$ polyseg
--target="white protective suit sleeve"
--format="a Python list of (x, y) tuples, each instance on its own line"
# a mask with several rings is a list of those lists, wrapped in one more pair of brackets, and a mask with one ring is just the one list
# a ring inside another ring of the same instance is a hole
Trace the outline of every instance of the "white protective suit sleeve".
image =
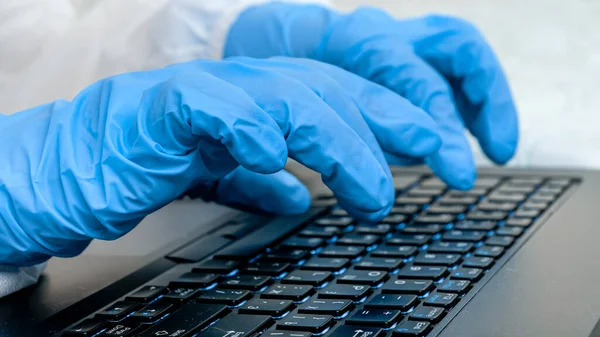
[[(241, 11), (249, 6), (269, 2), (270, 0), (105, 0), (100, 1), (78, 0), (0, 0), (0, 113), (10, 113), (58, 99), (70, 99), (85, 86), (103, 78), (114, 74), (160, 67), (197, 58), (221, 58), (227, 32)], [(0, 298), (25, 287), (35, 284), (45, 264), (32, 267), (22, 268), (0, 266)], [(294, 2), (328, 3), (328, 0), (288, 0)]]

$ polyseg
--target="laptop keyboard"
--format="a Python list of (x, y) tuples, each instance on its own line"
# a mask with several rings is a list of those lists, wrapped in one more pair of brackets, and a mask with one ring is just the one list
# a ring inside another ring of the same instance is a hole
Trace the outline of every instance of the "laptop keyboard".
[(332, 195), (320, 195), (315, 200), (315, 205), (327, 208), (315, 218), (290, 230), (279, 227), (262, 228), (246, 239), (253, 241), (232, 245), (206, 260), (189, 266), (188, 271), (162, 285), (146, 285), (65, 331), (63, 336), (232, 337), (303, 337), (316, 336), (339, 337), (427, 336), (437, 334), (491, 275), (516, 250), (535, 223), (575, 180), (567, 178), (487, 176), (479, 178), (472, 191), (451, 191), (437, 178), (426, 175), (398, 175), (394, 177), (398, 197), (390, 215), (377, 224), (358, 223), (337, 205)]

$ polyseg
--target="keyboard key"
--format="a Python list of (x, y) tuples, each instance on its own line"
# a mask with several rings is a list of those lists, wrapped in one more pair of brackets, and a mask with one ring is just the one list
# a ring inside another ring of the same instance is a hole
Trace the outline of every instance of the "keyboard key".
[(318, 248), (325, 244), (325, 240), (321, 238), (309, 238), (295, 237), (291, 237), (282, 243), (281, 246), (282, 248), (293, 249), (310, 249), (310, 250)]
[(472, 268), (478, 268), (485, 269), (489, 268), (493, 265), (494, 261), (494, 259), (490, 257), (469, 256), (471, 257), (466, 258), (463, 263), (462, 265), (463, 267)]
[(413, 295), (382, 294), (377, 294), (370, 299), (365, 305), (366, 308), (377, 309), (391, 309), (405, 311), (414, 306), (418, 303), (417, 296)]
[(263, 288), (268, 285), (272, 281), (271, 277), (262, 275), (245, 275), (241, 274), (239, 275), (235, 275), (224, 280), (220, 285), (220, 287), (228, 289), (245, 289), (253, 291), (257, 291)]
[(395, 225), (396, 225), (400, 224), (406, 221), (408, 217), (404, 214), (394, 214), (392, 213), (379, 222), (382, 224)]
[(432, 197), (417, 197), (401, 196), (396, 198), (395, 203), (397, 205), (424, 205), (428, 204), (432, 201)]
[(330, 239), (340, 234), (341, 230), (337, 227), (333, 226), (309, 226), (301, 231), (298, 235), (302, 237), (318, 237), (328, 239)]
[(428, 253), (451, 253), (464, 254), (470, 251), (473, 247), (473, 243), (467, 242), (449, 242), (437, 241), (432, 243), (427, 250)]
[(358, 311), (348, 318), (345, 323), (349, 325), (355, 325), (374, 326), (386, 328), (390, 327), (402, 318), (401, 312), (397, 310), (377, 309), (366, 309)]
[(517, 208), (517, 204), (512, 202), (495, 202), (486, 201), (482, 202), (477, 205), (477, 209), (483, 211), (489, 211), (491, 212), (496, 211), (507, 212), (512, 211)]
[(409, 294), (422, 295), (429, 291), (433, 289), (433, 282), (429, 280), (419, 280), (399, 279), (397, 280), (390, 280), (385, 283), (382, 288), (382, 293), (391, 294)]
[(500, 183), (502, 179), (497, 177), (478, 177), (475, 183), (474, 187), (492, 188), (496, 186)]
[(87, 319), (65, 331), (63, 336), (73, 336), (86, 337), (93, 336), (103, 328), (105, 323), (101, 320), (97, 319)]
[(271, 321), (271, 317), (264, 315), (228, 315), (198, 335), (196, 337), (208, 337), (241, 336), (249, 336), (259, 331)]
[(545, 202), (539, 202), (527, 201), (522, 205), (522, 209), (529, 210), (535, 210), (542, 211), (548, 208), (549, 204)]
[(355, 264), (354, 268), (358, 270), (375, 270), (392, 271), (399, 268), (403, 265), (403, 261), (400, 259), (386, 258), (366, 257)]
[(386, 257), (397, 258), (407, 258), (416, 254), (417, 252), (417, 247), (409, 246), (394, 246), (382, 245), (377, 248), (369, 254), (374, 257), (381, 257), (388, 258)]
[(310, 257), (310, 252), (301, 249), (291, 250), (279, 249), (275, 249), (265, 254), (267, 255), (263, 258), (268, 261), (276, 261), (294, 263), (298, 263), (306, 258)]
[(403, 190), (408, 188), (415, 184), (415, 183), (419, 180), (420, 176), (419, 174), (410, 174), (403, 172), (394, 172), (392, 169), (393, 180), (394, 186), (396, 190)]
[(313, 257), (306, 262), (302, 267), (302, 269), (316, 270), (331, 271), (337, 271), (349, 265), (349, 259), (345, 258), (331, 258)]
[(445, 224), (454, 221), (455, 217), (454, 215), (448, 214), (437, 214), (435, 215), (422, 215), (418, 216), (414, 219), (414, 223), (417, 224)]
[(483, 270), (478, 268), (467, 268), (461, 267), (452, 271), (451, 278), (454, 279), (469, 280), (467, 281), (475, 282), (479, 280), (483, 275)]
[(419, 187), (408, 190), (408, 196), (411, 197), (435, 197), (444, 193), (445, 189), (446, 188), (417, 188)]
[(431, 224), (427, 225), (416, 225), (412, 226), (410, 225), (403, 228), (399, 231), (403, 234), (409, 234), (407, 235), (417, 234), (434, 235), (441, 232), (444, 228), (444, 226), (442, 225), (438, 225)]
[(488, 231), (493, 229), (497, 226), (498, 222), (496, 221), (491, 221), (487, 220), (481, 221), (467, 220), (458, 222), (453, 229), (467, 231)]
[(319, 291), (318, 299), (347, 299), (357, 301), (367, 296), (370, 292), (370, 287), (366, 285), (360, 285), (338, 284), (331, 284), (323, 289)]
[(180, 309), (141, 334), (140, 337), (175, 336), (181, 336), (190, 335), (192, 331), (196, 331), (206, 326), (225, 314), (228, 308), (223, 305), (209, 304), (191, 303), (184, 306)]
[(250, 300), (238, 309), (240, 314), (267, 315), (273, 316), (277, 317), (282, 315), (291, 310), (293, 306), (293, 301), (289, 300), (281, 300), (263, 299), (255, 298)]
[(205, 288), (213, 284), (219, 280), (221, 276), (217, 274), (205, 274), (189, 272), (183, 274), (176, 280), (170, 283), (170, 287), (198, 288)]
[(435, 280), (440, 278), (446, 275), (448, 271), (446, 267), (432, 266), (417, 266), (409, 265), (411, 266), (406, 266), (401, 269), (398, 274), (398, 278), (423, 279), (428, 279)]
[(474, 255), (476, 256), (491, 257), (496, 258), (500, 256), (504, 253), (504, 248), (499, 246), (481, 246), (475, 250)]
[(157, 320), (174, 308), (174, 305), (165, 301), (159, 300), (161, 301), (156, 301), (139, 310), (132, 315), (131, 318), (139, 321), (148, 322), (152, 322)]
[(420, 306), (410, 313), (409, 320), (427, 321), (432, 323), (436, 323), (440, 321), (445, 315), (445, 310), (440, 307), (436, 307)]
[(341, 316), (352, 308), (352, 301), (348, 300), (341, 300), (319, 299), (314, 299), (306, 302), (299, 307), (298, 312), (300, 313), (313, 314), (324, 315)]
[(290, 264), (284, 262), (268, 261), (259, 261), (248, 264), (246, 267), (242, 268), (244, 272), (250, 274), (262, 275), (277, 276), (291, 268)]
[(423, 252), (418, 255), (414, 259), (413, 263), (419, 265), (436, 265), (451, 266), (457, 264), (461, 259), (461, 255), (457, 254), (430, 253)]
[(536, 187), (531, 185), (527, 186), (521, 186), (508, 183), (507, 184), (503, 184), (503, 185), (496, 189), (496, 191), (506, 193), (519, 193), (528, 194), (534, 191)]
[(208, 291), (204, 293), (199, 297), (197, 301), (201, 303), (208, 303), (225, 304), (230, 306), (234, 306), (239, 304), (250, 297), (251, 297), (251, 293), (247, 290), (225, 289), (216, 288)]
[(488, 196), (487, 200), (495, 202), (520, 202), (524, 201), (527, 197), (527, 194), (510, 192), (497, 192), (495, 191)]
[(306, 285), (319, 286), (333, 278), (332, 273), (328, 271), (321, 271), (299, 270), (294, 270), (281, 280), (281, 283), (288, 284), (299, 284)]
[(319, 254), (319, 256), (324, 257), (337, 257), (354, 259), (364, 254), (366, 250), (364, 246), (347, 246), (331, 245), (324, 248)]
[(328, 337), (381, 337), (385, 336), (383, 329), (376, 327), (355, 326), (343, 325), (339, 325), (330, 335), (329, 333)]
[(465, 206), (473, 204), (477, 202), (478, 198), (477, 197), (469, 196), (456, 197), (448, 196), (444, 196), (438, 200), (438, 203), (442, 205), (463, 205)]
[(540, 210), (530, 209), (523, 209), (523, 208), (516, 211), (513, 216), (517, 218), (534, 218), (540, 215), (541, 211)]
[(239, 261), (229, 260), (225, 260), (211, 259), (213, 260), (208, 260), (196, 265), (192, 271), (195, 273), (209, 273), (224, 274), (222, 275), (228, 274), (232, 272), (239, 267), (240, 263)]
[(504, 219), (507, 217), (507, 213), (504, 211), (485, 211), (477, 209), (476, 209), (466, 214), (466, 219), (469, 220), (484, 221), (482, 220), (499, 221)]
[(283, 330), (302, 331), (307, 331), (317, 333), (322, 332), (333, 324), (333, 317), (329, 315), (322, 315), (300, 314), (295, 314), (293, 315), (288, 315), (282, 320), (277, 323), (277, 329)]
[(438, 189), (443, 188), (447, 188), (447, 185), (437, 177), (430, 177), (421, 181), (419, 185), (422, 187)]
[(509, 247), (514, 242), (514, 238), (510, 236), (493, 236), (488, 238), (485, 242), (486, 245), (490, 246), (494, 246)]
[(505, 225), (509, 226), (513, 226), (528, 227), (532, 224), (533, 220), (534, 219), (528, 218), (511, 218), (513, 217), (509, 218), (505, 221)]
[(337, 277), (337, 283), (342, 284), (366, 284), (372, 286), (374, 286), (382, 282), (388, 278), (387, 273), (383, 271), (377, 271), (355, 270), (350, 270), (341, 275)]
[(355, 245), (370, 246), (380, 241), (380, 237), (378, 235), (366, 234), (355, 234), (351, 233), (344, 236), (337, 241), (337, 245)]
[(438, 286), (438, 290), (444, 292), (451, 293), (455, 293), (462, 294), (468, 291), (470, 287), (470, 282), (466, 280), (448, 280)]
[(541, 193), (535, 193), (530, 197), (529, 201), (535, 202), (539, 202), (552, 203), (557, 197), (557, 196), (553, 194)]
[(126, 316), (134, 310), (139, 307), (139, 303), (131, 301), (120, 301), (115, 303), (96, 314), (96, 316), (113, 320), (118, 320)]
[(467, 206), (458, 204), (456, 205), (433, 204), (428, 208), (426, 212), (432, 214), (451, 214), (455, 215), (459, 214), (464, 213), (467, 211)]
[(423, 321), (406, 321), (399, 324), (393, 331), (392, 337), (420, 337), (425, 335), (431, 328), (430, 323)]
[(163, 299), (169, 301), (182, 303), (192, 298), (199, 292), (197, 289), (189, 288), (172, 288), (168, 293), (163, 296)]
[(390, 214), (394, 214), (411, 215), (419, 211), (419, 206), (415, 205), (397, 205), (392, 208)]
[(294, 301), (300, 301), (311, 295), (314, 291), (313, 287), (309, 285), (285, 284), (277, 284), (273, 285), (267, 289), (261, 294), (261, 298), (268, 299), (286, 299)]
[(457, 302), (458, 302), (459, 298), (458, 294), (454, 293), (448, 293), (436, 292), (427, 298), (424, 303), (426, 305), (433, 306), (437, 306), (441, 307), (448, 308), (452, 306)]
[(526, 185), (532, 186), (536, 186), (542, 183), (543, 179), (542, 178), (530, 177), (522, 177), (517, 178), (511, 178), (508, 182), (508, 183), (519, 186)]
[(276, 328), (272, 328), (260, 335), (262, 337), (309, 337), (313, 336), (311, 332), (291, 331), (277, 330)]
[(340, 208), (334, 208), (330, 213), (331, 216), (336, 217), (349, 217), (349, 213), (344, 209)]
[(422, 234), (398, 234), (400, 235), (395, 235), (388, 239), (386, 243), (388, 245), (413, 246), (419, 246), (423, 245), (427, 243), (431, 240), (431, 236)]
[(571, 182), (571, 180), (567, 178), (553, 178), (549, 180), (548, 180), (546, 184), (547, 186), (560, 187), (564, 188), (564, 187), (568, 186)]
[(446, 196), (457, 197), (462, 197), (466, 196), (473, 197), (479, 197), (483, 196), (487, 194), (489, 190), (489, 188), (483, 187), (476, 187), (472, 189), (464, 191), (458, 190), (452, 190), (447, 192)]
[(356, 227), (355, 232), (359, 233), (360, 234), (369, 234), (380, 235), (378, 236), (384, 235), (392, 231), (393, 230), (393, 226), (389, 224), (383, 223), (379, 223), (381, 224), (366, 224), (360, 225)]
[(163, 294), (167, 292), (166, 287), (158, 286), (145, 286), (125, 298), (128, 300), (138, 301), (146, 303), (151, 301)]
[(354, 222), (354, 219), (351, 217), (331, 217), (329, 218), (325, 218), (319, 219), (315, 221), (315, 225), (320, 226), (327, 226), (346, 227)]
[(501, 236), (507, 236), (516, 237), (520, 236), (523, 232), (525, 230), (521, 227), (515, 226), (500, 226), (496, 231), (496, 235)]
[(485, 238), (487, 232), (479, 231), (469, 231), (455, 230), (451, 230), (446, 232), (442, 235), (442, 240), (449, 241), (461, 241), (476, 242), (480, 241)]
[(108, 325), (104, 331), (98, 337), (111, 337), (115, 336), (122, 337), (126, 337), (133, 336), (134, 333), (139, 330), (140, 326), (136, 324), (132, 324), (129, 322), (118, 322), (120, 323), (115, 323)]

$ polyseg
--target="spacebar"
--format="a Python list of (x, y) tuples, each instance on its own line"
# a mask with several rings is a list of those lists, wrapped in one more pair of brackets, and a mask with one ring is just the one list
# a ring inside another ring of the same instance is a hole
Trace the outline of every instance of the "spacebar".
[(307, 213), (302, 215), (277, 218), (266, 225), (226, 247), (214, 256), (218, 259), (237, 259), (246, 260), (250, 259), (277, 241), (291, 233), (301, 224), (314, 216), (320, 212), (320, 210), (312, 210)]

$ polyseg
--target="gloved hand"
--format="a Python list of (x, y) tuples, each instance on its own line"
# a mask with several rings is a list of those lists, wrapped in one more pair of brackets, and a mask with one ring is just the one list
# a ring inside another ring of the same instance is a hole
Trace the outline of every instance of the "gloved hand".
[(289, 156), (319, 173), (347, 210), (359, 219), (378, 220), (392, 208), (394, 196), (391, 176), (378, 142), (388, 153), (420, 157), (434, 152), (441, 146), (434, 121), (423, 111), (391, 91), (338, 68), (311, 60), (277, 59), (264, 60), (240, 58), (223, 61), (197, 61), (170, 66), (164, 69), (119, 75), (98, 82), (83, 90), (72, 102), (58, 101), (0, 118), (0, 260), (0, 264), (22, 266), (40, 263), (51, 256), (72, 256), (81, 252), (92, 238), (115, 239), (132, 229), (144, 216), (168, 203), (193, 187), (215, 195), (217, 201), (241, 203), (281, 212), (303, 212), (308, 206), (311, 197), (301, 183), (282, 170)]
[[(438, 124), (443, 145), (438, 152), (426, 158), (427, 163), (437, 175), (454, 188), (467, 189), (473, 185), (476, 173), (472, 152), (464, 133), (465, 126), (478, 140), (485, 154), (493, 161), (499, 164), (506, 163), (514, 154), (518, 140), (518, 124), (516, 111), (505, 76), (492, 50), (477, 29), (467, 22), (453, 17), (435, 15), (398, 21), (380, 9), (362, 8), (348, 14), (341, 14), (331, 9), (316, 5), (270, 3), (252, 7), (243, 12), (230, 29), (224, 51), (225, 56), (271, 57), (277, 55), (311, 58), (336, 65), (395, 91), (430, 114)], [(414, 161), (388, 153), (387, 157), (391, 164), (406, 164)]]

